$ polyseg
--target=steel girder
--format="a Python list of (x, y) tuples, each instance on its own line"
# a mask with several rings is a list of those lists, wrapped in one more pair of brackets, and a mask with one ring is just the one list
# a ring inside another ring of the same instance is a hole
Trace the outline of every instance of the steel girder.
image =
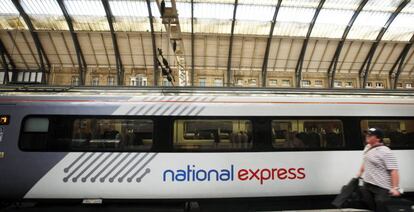
[(354, 13), (347, 25), (340, 41), (337, 47), (332, 60), (330, 64), (328, 70), (327, 74), (328, 72), (329, 88), (333, 88), (335, 77), (338, 62), (339, 58), (340, 55), (346, 39), (356, 19), (368, 1), (369, 0), (362, 0), (357, 9)]
[(303, 43), (299, 57), (295, 70), (296, 82), (296, 87), (301, 87), (301, 83), (302, 69), (305, 55), (307, 47), (309, 40), (311, 34), (315, 23), (320, 11), (322, 8), (325, 2), (325, 0), (321, 0), (318, 5), (318, 7), (317, 7), (309, 27), (308, 30), (307, 34)]
[(123, 85), (124, 83), (124, 70), (120, 53), (118, 44), (117, 39), (113, 25), (114, 15), (113, 17), (112, 12), (108, 0), (102, 0), (102, 4), (103, 4), (110, 29), (112, 41), (114, 49), (115, 59), (116, 59), (117, 79), (118, 85)]
[[(18, 11), (20, 15), (24, 20), (26, 24), (27, 25), (35, 44), (37, 51), (39, 59), (40, 65), (39, 69), (40, 68), (43, 74), (42, 75), (42, 83), (47, 83), (46, 76), (44, 75), (49, 72), (51, 67), (50, 62), (43, 47), (41, 43), (37, 32), (36, 32), (32, 22), (31, 21), (30, 17), (28, 15), (24, 10), (20, 3), (20, 0), (12, 0), (12, 2)], [(46, 72), (45, 61), (48, 68)]]
[(85, 75), (87, 68), (86, 60), (85, 60), (77, 35), (74, 30), (72, 20), (64, 4), (63, 0), (57, 0), (58, 3), (61, 9), (69, 28), (70, 33), (73, 41), (77, 57), (79, 72), (80, 85), (85, 85)]
[(236, 18), (237, 8), (238, 4), (238, 0), (235, 0), (233, 14), (231, 29), (230, 39), (229, 46), (229, 50), (227, 68), (227, 86), (229, 87), (233, 85), (234, 83), (232, 77), (233, 79), (233, 74), (231, 69), (232, 55), (233, 42), (234, 34), (234, 30)]
[(274, 15), (271, 24), (271, 26), (269, 34), (267, 41), (265, 52), (264, 59), (262, 67), (262, 87), (266, 87), (267, 75), (267, 69), (269, 56), (270, 48), (273, 36), (274, 29), (276, 22), (277, 17), (280, 6), (281, 6), (282, 0), (278, 0), (278, 2), (276, 6), (275, 7)]
[(396, 89), (399, 78), (400, 75), (403, 70), (403, 65), (405, 61), (407, 55), (414, 42), (414, 33), (410, 40), (404, 47), (397, 60), (392, 67), (389, 73), (389, 78), (391, 83), (391, 87), (392, 89)]
[(366, 86), (367, 81), (370, 69), (371, 62), (378, 46), (380, 41), (381, 41), (383, 36), (388, 29), (391, 24), (404, 7), (411, 1), (409, 0), (403, 0), (397, 8), (391, 15), (388, 19), (387, 21), (380, 31), (371, 47), (369, 52), (364, 61), (359, 71), (360, 83), (360, 88), (365, 88)]
[(154, 71), (153, 73), (154, 81), (153, 85), (156, 86), (158, 85), (158, 81), (159, 75), (158, 67), (157, 51), (154, 28), (153, 22), (153, 18), (152, 13), (150, 0), (146, 0), (149, 17), (151, 32), (152, 45), (153, 51), (153, 67)]

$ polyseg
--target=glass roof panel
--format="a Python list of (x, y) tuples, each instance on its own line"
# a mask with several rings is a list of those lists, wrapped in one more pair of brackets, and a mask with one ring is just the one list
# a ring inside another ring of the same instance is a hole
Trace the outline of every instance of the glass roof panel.
[(247, 21), (236, 21), (234, 30), (234, 34), (238, 34), (257, 35), (269, 35), (271, 24), (271, 22), (267, 22)]
[(15, 7), (11, 0), (0, 0), (0, 29), (27, 29), (26, 25), (21, 17), (19, 17), (19, 13)]
[[(197, 33), (230, 33), (231, 29), (231, 24), (233, 16), (234, 4), (235, 0), (194, 0), (194, 32)], [(176, 5), (179, 18), (181, 30), (183, 32), (191, 32), (191, 0), (177, 0)]]
[(69, 30), (66, 21), (60, 8), (56, 0), (25, 0), (20, 2), (26, 13), (29, 15), (34, 26), (38, 30)]
[(240, 4), (237, 9), (236, 18), (234, 33), (237, 34), (263, 35), (267, 35), (269, 34), (271, 22), (274, 14), (275, 6), (268, 6), (250, 5), (246, 5)]
[(205, 19), (199, 19), (194, 21), (194, 32), (197, 33), (212, 33), (225, 34), (229, 34), (231, 31), (231, 20), (223, 20)]
[(268, 6), (248, 5), (238, 5), (236, 15), (236, 20), (246, 20), (253, 21), (268, 22), (272, 21), (275, 9), (275, 7), (273, 6)]
[(394, 20), (384, 35), (382, 39), (384, 40), (401, 41), (409, 41), (412, 36), (414, 33), (414, 2), (411, 1), (401, 12)]
[(260, 5), (265, 6), (263, 5), (270, 6), (276, 6), (278, 2), (277, 0), (238, 0), (238, 3), (239, 5), (243, 4), (256, 5)]
[(283, 0), (281, 6), (292, 7), (299, 7), (310, 8), (314, 8), (316, 9), (320, 1), (321, 0)]
[[(286, 36), (305, 36), (309, 28), (309, 24), (312, 19), (316, 9), (315, 8), (293, 7), (281, 7), (279, 10), (273, 35)], [(296, 15), (300, 13), (302, 15)]]
[(18, 17), (19, 13), (18, 11), (15, 7), (11, 0), (0, 0), (0, 12), (1, 16), (8, 15), (17, 15)]
[(322, 10), (327, 9), (333, 9), (350, 10), (356, 10), (360, 4), (363, 0), (326, 0), (323, 6)]
[(365, 11), (361, 11), (361, 12), (355, 21), (349, 33), (347, 38), (350, 39), (374, 40), (375, 40), (378, 35), (378, 34), (392, 13), (377, 12)]
[(217, 19), (221, 20), (226, 19), (230, 19), (230, 21), (233, 17), (234, 5), (232, 4), (227, 4), (207, 3), (194, 3), (194, 16), (195, 18), (206, 19)]
[(99, 0), (65, 0), (64, 2), (67, 10), (69, 14), (72, 18), (74, 27), (75, 30), (96, 31), (109, 31), (109, 25), (106, 18), (106, 14), (102, 2)]
[(375, 40), (382, 27), (383, 27), (391, 15), (397, 8), (401, 1), (393, 1), (373, 0), (369, 0), (355, 21), (348, 35), (348, 39)]
[(181, 32), (191, 33), (191, 3), (187, 2), (176, 2), (176, 6), (179, 19)]
[(394, 12), (402, 1), (402, 0), (387, 1), (381, 0), (369, 0), (363, 9), (363, 11), (375, 11), (388, 12), (390, 13)]
[[(194, 0), (194, 3), (210, 3), (225, 4), (234, 4), (235, 2), (235, 0)], [(184, 1), (191, 2), (191, 0), (181, 0), (179, 1)]]
[(337, 38), (341, 38), (345, 29), (356, 9), (359, 5), (360, 0), (349, 0), (345, 1), (331, 0), (327, 0), (324, 5), (319, 14), (316, 20), (314, 27), (312, 31), (311, 37)]
[(114, 0), (110, 0), (109, 2), (111, 10), (115, 20), (114, 23), (114, 27), (115, 31), (150, 31), (150, 25), (148, 15), (149, 15), (146, 1), (143, 0), (139, 1), (130, 1), (122, 0), (124, 1)]
[(191, 18), (191, 3), (185, 2), (176, 2), (176, 6), (178, 14), (178, 16), (180, 19), (183, 18)]

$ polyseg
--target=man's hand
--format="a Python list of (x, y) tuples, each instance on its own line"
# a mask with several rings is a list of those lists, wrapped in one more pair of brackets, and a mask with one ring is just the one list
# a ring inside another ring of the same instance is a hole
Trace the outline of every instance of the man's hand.
[(389, 191), (389, 192), (391, 196), (397, 197), (401, 195), (401, 193), (397, 190), (399, 189), (393, 188)]

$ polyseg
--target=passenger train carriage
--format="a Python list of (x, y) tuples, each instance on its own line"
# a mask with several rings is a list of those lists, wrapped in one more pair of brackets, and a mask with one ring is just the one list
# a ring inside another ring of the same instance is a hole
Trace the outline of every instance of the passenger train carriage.
[(356, 175), (362, 161), (363, 131), (371, 127), (379, 127), (385, 131), (385, 143), (393, 149), (397, 157), (401, 176), (401, 186), (408, 192), (414, 192), (414, 168), (414, 95), (408, 92), (314, 91), (297, 92), (247, 89), (226, 91), (218, 89), (195, 90), (189, 89), (166, 89), (97, 91), (85, 89), (73, 89), (69, 91), (25, 91), (15, 92), (11, 87), (0, 92), (0, 199), (188, 199), (211, 198), (235, 198), (330, 195), (337, 194), (343, 184)]

